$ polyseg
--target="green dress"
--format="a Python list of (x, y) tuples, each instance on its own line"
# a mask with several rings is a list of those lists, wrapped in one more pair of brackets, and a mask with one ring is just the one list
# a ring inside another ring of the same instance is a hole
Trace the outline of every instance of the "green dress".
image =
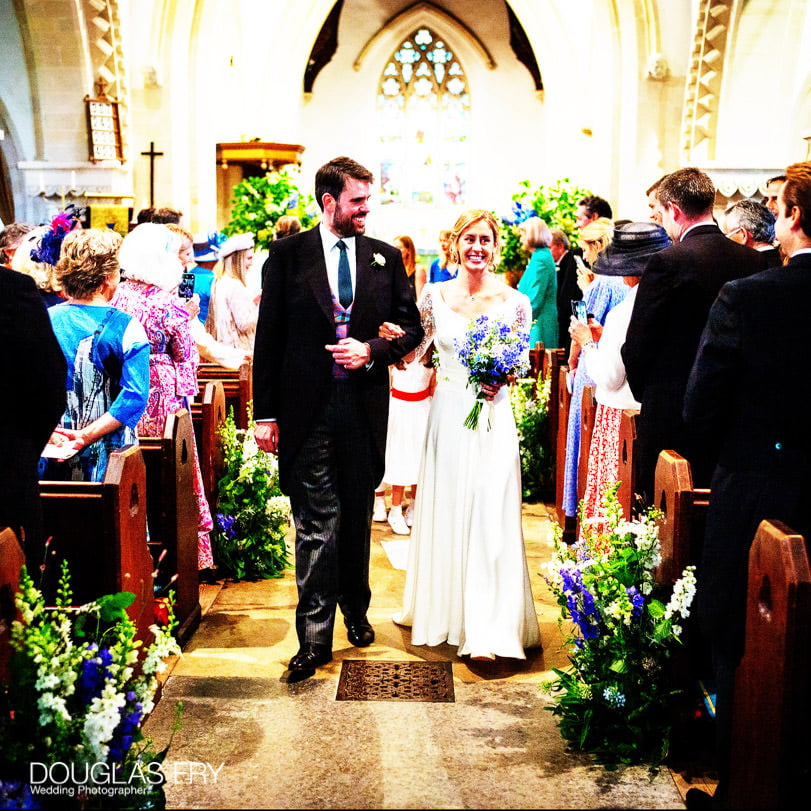
[(530, 348), (534, 348), (538, 341), (543, 342), (545, 348), (559, 348), (557, 297), (557, 289), (556, 266), (550, 250), (546, 247), (540, 247), (533, 251), (528, 265), (518, 285), (518, 290), (529, 297), (532, 309), (532, 323), (530, 333)]

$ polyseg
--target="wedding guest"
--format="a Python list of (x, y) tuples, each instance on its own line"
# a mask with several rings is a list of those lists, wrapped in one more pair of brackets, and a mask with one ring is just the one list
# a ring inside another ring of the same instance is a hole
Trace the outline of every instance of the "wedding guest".
[[(144, 326), (151, 349), (149, 360), (150, 385), (147, 409), (137, 426), (138, 434), (146, 436), (163, 436), (167, 416), (189, 406), (189, 399), (198, 393), (197, 372), (199, 357), (190, 329), (190, 316), (177, 300), (177, 290), (182, 277), (182, 267), (179, 257), (180, 237), (163, 224), (145, 223), (137, 226), (124, 238), (119, 257), (121, 266), (126, 276), (119, 287), (112, 304), (136, 318)], [(205, 571), (214, 568), (209, 534), (213, 526), (201, 473), (196, 445), (192, 446), (192, 461), (194, 470), (193, 493), (197, 505), (198, 551), (198, 569)], [(213, 572), (204, 571), (202, 577), (210, 579)]]
[(581, 230), (587, 225), (600, 218), (612, 220), (613, 216), (612, 208), (609, 203), (604, 198), (594, 195), (587, 195), (578, 201), (575, 218), (575, 224), (577, 228)]
[(582, 292), (577, 283), (577, 275), (578, 267), (575, 256), (579, 254), (579, 249), (570, 249), (569, 238), (561, 228), (551, 228), (552, 240), (550, 244), (550, 251), (557, 267), (558, 344), (564, 351), (568, 358), (571, 346), (571, 340), (568, 330), (569, 323), (572, 312), (572, 301), (582, 299)]
[(206, 329), (217, 341), (253, 354), (258, 315), (258, 297), (251, 293), (247, 285), (248, 273), (253, 262), (254, 252), (254, 239), (251, 233), (232, 235), (219, 248), (220, 261), (215, 270), (215, 278), (212, 288)]
[(667, 174), (656, 191), (663, 210), (663, 225), (674, 244), (652, 256), (640, 281), (622, 353), (628, 381), (634, 396), (642, 405), (634, 454), (637, 490), (645, 504), (652, 504), (655, 467), (661, 450), (669, 449), (678, 452), (690, 461), (695, 487), (707, 487), (713, 464), (706, 448), (692, 443), (683, 431), (682, 408), (687, 380), (710, 307), (722, 285), (727, 281), (754, 273), (766, 266), (762, 254), (727, 240), (713, 219), (716, 186), (710, 176), (693, 166)]
[[(263, 274), (264, 282), (254, 354), (255, 436), (260, 449), (279, 455), (280, 487), (290, 498), (296, 530), (295, 549), (298, 596), (296, 627), (300, 647), (289, 663), (291, 682), (311, 677), (316, 668), (331, 662), (336, 608), (343, 612), (349, 643), (360, 648), (370, 645), (376, 637), (367, 615), (371, 597), (369, 562), (373, 493), (384, 472), (389, 390), (388, 366), (413, 350), (422, 337), (417, 308), (410, 290), (398, 249), (364, 234), (374, 178), (370, 171), (348, 157), (336, 157), (316, 172), (315, 196), (323, 215), (318, 227), (271, 243)], [(402, 325), (405, 335), (391, 342), (377, 335), (384, 320)]]
[(32, 278), (0, 265), (0, 367), (7, 379), (14, 381), (14, 396), (3, 395), (0, 401), (0, 526), (8, 526), (14, 531), (24, 551), (27, 570), (35, 582), (44, 558), (45, 538), (39, 493), (37, 464), (43, 448), (65, 409), (67, 366), (59, 344), (53, 332), (47, 310)]
[(274, 230), (274, 239), (277, 240), (299, 233), (301, 229), (301, 223), (298, 217), (291, 215), (283, 215), (277, 220)]
[(449, 242), (452, 232), (444, 229), (439, 232), (438, 240), (439, 248), (439, 255), (431, 264), (429, 271), (429, 276), (428, 281), (433, 283), (447, 280), (455, 276), (458, 270), (449, 260)]
[(528, 296), (532, 309), (532, 323), (530, 331), (530, 347), (534, 348), (537, 342), (542, 342), (546, 348), (555, 348), (559, 345), (558, 334), (556, 265), (550, 249), (552, 235), (548, 225), (540, 217), (532, 217), (523, 221), (518, 227), (523, 249), (531, 254), (529, 262), (518, 284), (517, 289)]
[[(576, 342), (572, 342), (568, 360), (571, 397), (567, 427), (562, 506), (565, 515), (571, 518), (576, 517), (578, 509), (580, 435), (581, 431), (583, 389), (593, 384), (585, 368), (580, 366), (580, 347)], [(607, 314), (626, 297), (629, 289), (617, 278), (606, 276), (598, 276), (589, 270), (581, 272), (582, 277), (590, 276), (591, 280), (585, 287), (583, 298), (587, 314), (602, 326), (605, 322)], [(599, 218), (581, 229), (580, 236), (583, 243), (584, 258), (591, 266), (595, 263), (600, 253), (610, 245), (613, 234), (613, 222), (604, 218)]]
[(59, 285), (67, 297), (66, 301), (50, 308), (51, 323), (67, 364), (67, 405), (49, 445), (58, 448), (70, 448), (77, 453), (66, 459), (46, 458), (40, 470), (41, 479), (103, 481), (111, 452), (137, 442), (136, 426), (146, 407), (149, 393), (149, 344), (143, 328), (137, 320), (110, 304), (120, 281), (118, 254), (122, 237), (112, 230), (88, 229), (74, 231), (65, 235), (56, 269)]
[(743, 199), (727, 206), (724, 217), (724, 234), (727, 238), (761, 253), (767, 267), (777, 267), (783, 264), (780, 252), (775, 246), (775, 217), (767, 207), (751, 199)]
[(780, 174), (769, 178), (766, 182), (766, 191), (764, 197), (763, 203), (771, 212), (776, 218), (778, 215), (778, 197), (779, 191), (787, 179), (785, 174)]
[[(526, 296), (503, 283), (495, 274), (500, 240), (498, 224), (490, 211), (476, 210), (463, 213), (456, 222), (450, 242), (451, 260), (461, 267), (455, 279), (426, 286), (420, 305), (425, 336), (417, 354), (418, 358), (432, 341), (440, 354), (437, 381), (424, 442), (402, 609), (394, 621), (411, 628), (411, 644), (432, 646), (447, 643), (458, 647), (458, 655), (487, 660), (499, 657), (526, 659), (525, 649), (540, 645), (540, 634), (531, 591), (522, 530), (520, 469), (517, 431), (506, 388), (502, 385), (481, 385), (485, 412), (475, 430), (464, 425), (478, 392), (470, 388), (468, 371), (460, 361), (453, 342), (464, 341), (470, 320), (484, 316), (523, 336), (528, 341), (532, 309)], [(528, 361), (528, 342), (524, 351), (524, 361)]]
[(193, 243), (194, 265), (188, 269), (195, 277), (195, 293), (199, 295), (199, 301), (200, 311), (197, 319), (205, 326), (208, 314), (212, 285), (214, 281), (214, 269), (219, 259), (219, 236), (216, 231), (195, 235)]
[[(571, 316), (570, 329), (572, 339), (580, 348), (580, 365), (595, 385), (595, 398), (598, 403), (590, 446), (582, 516), (586, 519), (595, 519), (602, 514), (602, 500), (606, 485), (617, 481), (620, 458), (619, 436), (623, 410), (639, 410), (640, 404), (634, 399), (627, 382), (620, 352), (630, 318), (639, 279), (650, 255), (670, 245), (668, 235), (661, 226), (651, 222), (638, 222), (616, 227), (611, 245), (597, 256), (593, 269), (598, 276), (618, 277), (630, 288), (626, 297), (607, 313), (603, 329), (595, 320), (586, 325)], [(627, 491), (631, 482), (623, 482)]]
[(31, 276), (37, 285), (45, 303), (49, 307), (65, 301), (57, 278), (56, 267), (63, 239), (71, 231), (80, 227), (80, 212), (75, 206), (71, 205), (64, 210), (57, 213), (48, 224), (32, 229), (22, 237), (12, 261), (12, 268)]
[(24, 236), (32, 230), (34, 226), (30, 224), (22, 222), (12, 222), (5, 226), (0, 233), (0, 264), (10, 268), (12, 259)]
[[(212, 337), (205, 329), (198, 316), (201, 310), (200, 297), (196, 289), (197, 274), (194, 274), (195, 285), (193, 294), (187, 298), (180, 298), (178, 302), (190, 315), (189, 326), (201, 360), (214, 363), (230, 369), (239, 369), (243, 362), (250, 359), (251, 354), (241, 349), (223, 344)], [(167, 223), (166, 227), (180, 237), (179, 257), (185, 273), (193, 273), (196, 266), (193, 247), (193, 235), (181, 226), (173, 223)]]
[(401, 252), (406, 272), (416, 300), (420, 298), (424, 286), (427, 280), (427, 275), (424, 266), (416, 261), (417, 259), (416, 248), (412, 239), (406, 235), (401, 235), (394, 238), (393, 243)]

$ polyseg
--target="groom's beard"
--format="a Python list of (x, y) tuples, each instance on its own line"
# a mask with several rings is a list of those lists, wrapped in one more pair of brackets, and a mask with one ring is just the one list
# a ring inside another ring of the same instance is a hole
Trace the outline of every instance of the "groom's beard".
[(337, 205), (333, 217), (333, 228), (340, 236), (348, 238), (364, 234), (367, 212), (350, 214), (341, 209), (340, 205)]

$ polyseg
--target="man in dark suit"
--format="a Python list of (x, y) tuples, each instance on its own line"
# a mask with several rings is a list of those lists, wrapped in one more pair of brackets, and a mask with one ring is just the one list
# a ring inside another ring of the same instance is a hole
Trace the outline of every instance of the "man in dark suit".
[(685, 423), (701, 441), (718, 448), (718, 463), (713, 476), (703, 551), (697, 574), (696, 612), (700, 627), (711, 645), (717, 693), (716, 709), (719, 776), (718, 798), (723, 797), (728, 774), (734, 675), (743, 654), (749, 550), (760, 521), (777, 518), (808, 538), (811, 531), (811, 511), (808, 494), (811, 489), (811, 433), (808, 426), (808, 404), (811, 399), (811, 380), (807, 374), (793, 375), (787, 389), (785, 369), (803, 370), (807, 365), (807, 315), (805, 309), (811, 295), (811, 161), (790, 166), (778, 197), (777, 237), (790, 259), (787, 265), (726, 284), (713, 304), (688, 383), (684, 408)]
[[(315, 178), (315, 196), (324, 214), (318, 227), (272, 243), (263, 271), (264, 284), (255, 343), (254, 366), (254, 401), (257, 443), (265, 450), (279, 455), (280, 487), (290, 498), (296, 529), (296, 572), (299, 600), (295, 617), (300, 649), (290, 662), (291, 681), (301, 680), (332, 659), (332, 640), (336, 606), (341, 607), (350, 643), (361, 648), (374, 642), (374, 632), (368, 621), (370, 532), (374, 490), (383, 476), (389, 399), (388, 367), (416, 347), (424, 333), (398, 248), (364, 236), (373, 174), (353, 160), (341, 156), (320, 167)], [(392, 322), (402, 328), (402, 337), (390, 341), (377, 336), (383, 322)]]
[(775, 246), (775, 216), (766, 206), (751, 199), (744, 199), (729, 205), (725, 210), (724, 223), (724, 233), (729, 239), (762, 253), (766, 267), (776, 267), (783, 264), (779, 251)]
[(0, 265), (0, 366), (6, 382), (0, 402), (0, 526), (9, 526), (16, 532), (25, 553), (26, 565), (35, 583), (39, 584), (39, 570), (44, 561), (44, 538), (37, 469), (39, 457), (66, 406), (67, 364), (52, 328), (46, 307), (32, 277)]
[(706, 486), (712, 471), (712, 461), (701, 447), (691, 445), (683, 431), (682, 410), (686, 383), (710, 307), (724, 282), (760, 271), (764, 266), (761, 254), (727, 240), (712, 218), (716, 187), (710, 177), (696, 168), (684, 168), (665, 176), (656, 191), (662, 211), (663, 225), (674, 244), (652, 256), (641, 278), (622, 354), (630, 387), (634, 396), (641, 404), (635, 450), (637, 491), (648, 505), (653, 503), (653, 482), (656, 463), (660, 452), (665, 449), (676, 450), (691, 462), (696, 486)]
[(562, 229), (558, 228), (551, 229), (552, 239), (550, 250), (557, 267), (557, 302), (559, 329), (559, 346), (563, 348), (568, 358), (571, 345), (571, 337), (569, 333), (569, 329), (572, 312), (571, 301), (582, 299), (582, 292), (577, 283), (577, 264), (575, 258), (575, 251), (570, 249), (568, 237)]

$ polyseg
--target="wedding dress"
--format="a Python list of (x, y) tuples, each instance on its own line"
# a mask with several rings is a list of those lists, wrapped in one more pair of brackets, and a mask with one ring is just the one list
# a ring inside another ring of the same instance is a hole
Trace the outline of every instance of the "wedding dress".
[[(437, 381), (422, 453), (402, 610), (393, 621), (412, 628), (412, 644), (434, 646), (445, 642), (459, 647), (458, 654), (491, 659), (497, 656), (525, 659), (524, 649), (540, 645), (540, 634), (531, 591), (521, 524), (521, 486), (518, 437), (506, 385), (491, 404), (485, 403), (476, 431), (462, 425), (475, 400), (475, 390), (467, 386), (468, 372), (458, 359), (454, 342), (463, 340), (469, 324), (468, 318), (452, 310), (442, 298), (441, 285), (428, 284), (419, 303), (425, 332), (421, 352), (433, 342), (439, 357)], [(530, 330), (531, 308), (527, 297), (517, 291), (485, 313), (489, 317)]]

